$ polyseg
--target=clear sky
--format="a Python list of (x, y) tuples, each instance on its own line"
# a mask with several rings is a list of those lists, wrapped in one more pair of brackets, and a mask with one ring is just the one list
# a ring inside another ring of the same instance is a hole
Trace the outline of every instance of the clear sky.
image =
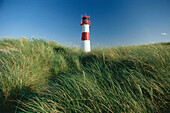
[(99, 44), (103, 46), (129, 45), (146, 44), (156, 42), (165, 42), (170, 41), (170, 0), (0, 0), (0, 37), (5, 36), (17, 37), (19, 38), (23, 36), (29, 38), (33, 36), (37, 36), (41, 38), (45, 38), (47, 40), (54, 40), (62, 44), (67, 44), (80, 45), (81, 39), (81, 25), (80, 27), (81, 16), (86, 12), (91, 21), (90, 32), (91, 43), (94, 45)]

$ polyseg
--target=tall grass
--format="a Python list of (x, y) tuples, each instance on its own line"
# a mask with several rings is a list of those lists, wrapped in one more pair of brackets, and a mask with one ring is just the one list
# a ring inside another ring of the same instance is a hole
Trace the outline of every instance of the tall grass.
[(80, 50), (63, 47), (57, 43), (52, 41), (47, 42), (47, 41), (36, 39), (29, 40), (25, 38), (13, 40), (9, 39), (0, 40), (0, 88), (1, 104), (4, 111), (11, 108), (11, 111), (20, 112), (65, 112), (109, 112), (113, 113), (122, 112), (132, 112), (136, 113), (155, 112), (161, 112), (169, 106), (169, 95), (170, 89), (169, 85), (170, 73), (169, 66), (170, 62), (169, 49), (169, 43), (161, 44), (156, 44), (124, 47), (106, 48), (95, 49), (89, 53), (85, 53)]

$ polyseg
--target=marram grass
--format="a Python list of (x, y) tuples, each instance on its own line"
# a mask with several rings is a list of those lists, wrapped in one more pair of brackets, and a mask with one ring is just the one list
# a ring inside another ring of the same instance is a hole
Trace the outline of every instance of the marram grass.
[(19, 39), (6, 39), (0, 40), (0, 107), (0, 111), (5, 112), (28, 112), (51, 113), (69, 112), (77, 113), (81, 112), (104, 113), (149, 113), (162, 112), (167, 109), (169, 105), (170, 79), (170, 58), (169, 54), (170, 48), (170, 43), (163, 43), (147, 45), (133, 46), (125, 47), (103, 48), (95, 49), (91, 52), (85, 53), (78, 49), (68, 48), (64, 47), (53, 41), (46, 41), (38, 39), (33, 39), (29, 40), (25, 38)]

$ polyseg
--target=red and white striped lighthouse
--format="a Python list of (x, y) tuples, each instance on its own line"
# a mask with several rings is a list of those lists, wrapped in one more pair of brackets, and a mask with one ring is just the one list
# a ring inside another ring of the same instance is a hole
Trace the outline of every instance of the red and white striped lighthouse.
[(82, 50), (86, 52), (90, 52), (91, 51), (90, 40), (90, 32), (89, 27), (91, 24), (91, 22), (89, 20), (90, 17), (86, 16), (86, 12), (84, 17), (82, 17), (81, 25), (82, 27), (82, 35), (81, 39), (82, 43), (81, 46)]

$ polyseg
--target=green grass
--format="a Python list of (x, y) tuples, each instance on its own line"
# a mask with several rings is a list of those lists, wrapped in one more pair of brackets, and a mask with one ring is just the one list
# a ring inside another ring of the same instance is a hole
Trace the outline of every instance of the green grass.
[(25, 38), (19, 39), (6, 39), (0, 40), (0, 111), (7, 112), (39, 112), (43, 113), (72, 112), (90, 112), (95, 113), (100, 112), (117, 113), (121, 112), (134, 113), (148, 113), (161, 112), (169, 107), (170, 79), (170, 43), (161, 43), (146, 45), (122, 47), (124, 46), (109, 48), (101, 48), (95, 49), (91, 52), (87, 53), (75, 48), (67, 48), (53, 41), (46, 41), (38, 39), (33, 39), (29, 40)]

